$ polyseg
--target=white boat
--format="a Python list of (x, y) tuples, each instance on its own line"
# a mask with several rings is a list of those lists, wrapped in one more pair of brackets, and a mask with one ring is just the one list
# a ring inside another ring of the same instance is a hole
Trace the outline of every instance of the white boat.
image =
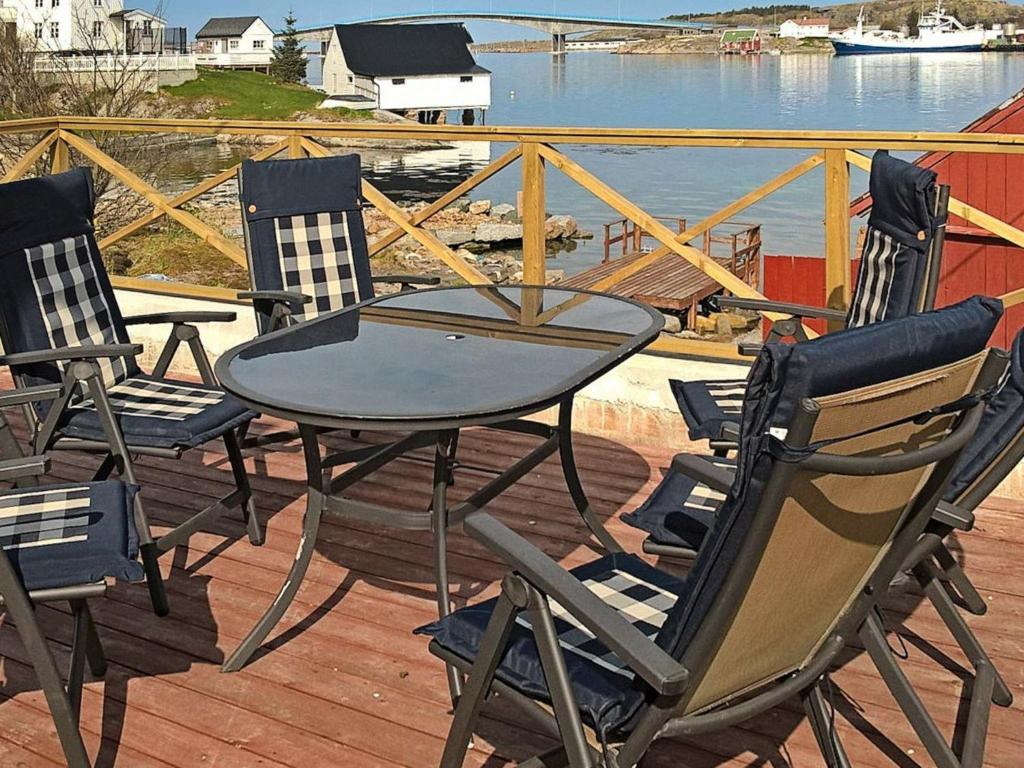
[(858, 17), (856, 27), (829, 36), (837, 55), (896, 53), (949, 52), (961, 52), (982, 51), (989, 35), (981, 24), (968, 28), (952, 15), (947, 14), (941, 3), (937, 1), (935, 9), (921, 14), (918, 24), (918, 37), (910, 37), (902, 33), (885, 30), (865, 30), (863, 6)]

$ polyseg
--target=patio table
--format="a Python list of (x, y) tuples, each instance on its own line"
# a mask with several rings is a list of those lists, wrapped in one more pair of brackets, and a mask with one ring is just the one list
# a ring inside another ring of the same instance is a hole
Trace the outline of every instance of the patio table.
[[(260, 337), (226, 352), (217, 362), (216, 373), (222, 387), (255, 411), (297, 423), (303, 446), (308, 492), (301, 539), (290, 571), (273, 603), (222, 667), (224, 671), (235, 671), (245, 664), (287, 610), (307, 571), (323, 514), (348, 517), (399, 528), (433, 531), (438, 609), (441, 617), (450, 613), (446, 542), (447, 530), (505, 490), (557, 451), (566, 483), (576, 508), (591, 532), (606, 549), (622, 550), (592, 510), (577, 474), (571, 441), (572, 407), (574, 394), (654, 340), (664, 324), (660, 313), (634, 301), (592, 292), (533, 286), (476, 286), (413, 291), (387, 295)], [(534, 435), (543, 442), (462, 501), (449, 507), (447, 492), (453, 470), (459, 430), (473, 425)], [(430, 446), (434, 447), (433, 497), (429, 510), (400, 509), (345, 497), (344, 490), (400, 456)], [(333, 429), (398, 432), (406, 435), (392, 442), (321, 456), (318, 434)], [(524, 418), (552, 407), (559, 411), (555, 426)], [(453, 696), (459, 693), (459, 679), (449, 670)], [(352, 465), (333, 477), (333, 467)]]

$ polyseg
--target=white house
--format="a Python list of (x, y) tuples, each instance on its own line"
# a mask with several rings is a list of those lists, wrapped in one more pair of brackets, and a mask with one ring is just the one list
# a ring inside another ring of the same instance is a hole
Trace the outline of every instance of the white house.
[(800, 39), (805, 38), (824, 38), (829, 36), (829, 20), (825, 18), (805, 18), (788, 20), (782, 23), (779, 28), (779, 37)]
[(77, 52), (146, 53), (161, 53), (169, 45), (184, 51), (184, 31), (176, 28), (168, 41), (166, 20), (141, 9), (125, 9), (123, 0), (0, 0), (3, 11), (0, 15), (6, 25), (13, 24), (17, 33), (31, 39), (41, 51), (67, 53)]
[(224, 17), (212, 18), (197, 32), (195, 51), (197, 64), (203, 66), (263, 69), (269, 67), (274, 47), (274, 31), (258, 16), (242, 17)]
[(448, 110), (463, 110), (463, 120), (471, 119), (475, 109), (486, 110), (490, 105), (490, 72), (476, 63), (469, 48), (472, 38), (461, 23), (378, 25), (356, 24), (335, 26), (325, 55), (323, 69), (323, 88), (330, 97), (324, 106), (343, 104), (353, 106), (372, 107), (399, 112), (417, 111), (422, 122), (436, 122), (440, 114)]

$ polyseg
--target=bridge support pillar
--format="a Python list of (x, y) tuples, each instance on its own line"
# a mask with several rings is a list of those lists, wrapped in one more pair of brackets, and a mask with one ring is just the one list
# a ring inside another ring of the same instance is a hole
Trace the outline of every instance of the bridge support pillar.
[(560, 55), (566, 53), (566, 34), (554, 33), (552, 35), (552, 53)]

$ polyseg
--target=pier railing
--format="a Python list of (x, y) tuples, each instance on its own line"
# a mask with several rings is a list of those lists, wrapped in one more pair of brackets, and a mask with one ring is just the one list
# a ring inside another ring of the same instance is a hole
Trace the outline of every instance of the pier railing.
[[(425, 207), (410, 215), (368, 181), (363, 184), (363, 198), (386, 216), (394, 226), (370, 243), (371, 256), (408, 236), (470, 284), (486, 284), (490, 280), (423, 226), (430, 218), (496, 174), (517, 162), (521, 165), (524, 283), (540, 284), (545, 281), (545, 179), (552, 169), (565, 175), (653, 238), (659, 246), (603, 279), (595, 288), (608, 289), (663, 257), (673, 253), (697, 267), (731, 293), (742, 297), (763, 298), (757, 291), (690, 242), (821, 166), (824, 170), (825, 288), (822, 305), (844, 310), (850, 298), (850, 167), (871, 168), (867, 152), (880, 149), (915, 152), (936, 151), (995, 154), (1024, 154), (1024, 135), (969, 133), (909, 133), (905, 132), (591, 128), (573, 127), (428, 126), (412, 124), (274, 122), (260, 121), (56, 117), (0, 122), (0, 135), (25, 134), (31, 146), (20, 159), (10, 163), (2, 180), (9, 181), (45, 167), (55, 173), (80, 162), (97, 165), (148, 202), (151, 211), (102, 239), (101, 248), (123, 239), (167, 216), (244, 268), (246, 255), (238, 244), (185, 209), (185, 205), (234, 177), (238, 166), (229, 168), (172, 197), (163, 193), (139, 175), (104, 153), (96, 144), (107, 133), (274, 137), (272, 142), (254, 150), (252, 158), (324, 156), (333, 152), (321, 143), (325, 139), (476, 141), (512, 145), (499, 157)], [(568, 145), (594, 145), (807, 150), (809, 154), (798, 163), (678, 233), (559, 149)], [(227, 289), (115, 277), (116, 287), (209, 299), (236, 300), (235, 293)], [(1022, 230), (954, 197), (950, 212), (1018, 247), (1024, 247)], [(732, 345), (663, 338), (654, 347), (660, 352), (735, 357)], [(1000, 297), (1008, 307), (1024, 302), (1024, 287)]]

